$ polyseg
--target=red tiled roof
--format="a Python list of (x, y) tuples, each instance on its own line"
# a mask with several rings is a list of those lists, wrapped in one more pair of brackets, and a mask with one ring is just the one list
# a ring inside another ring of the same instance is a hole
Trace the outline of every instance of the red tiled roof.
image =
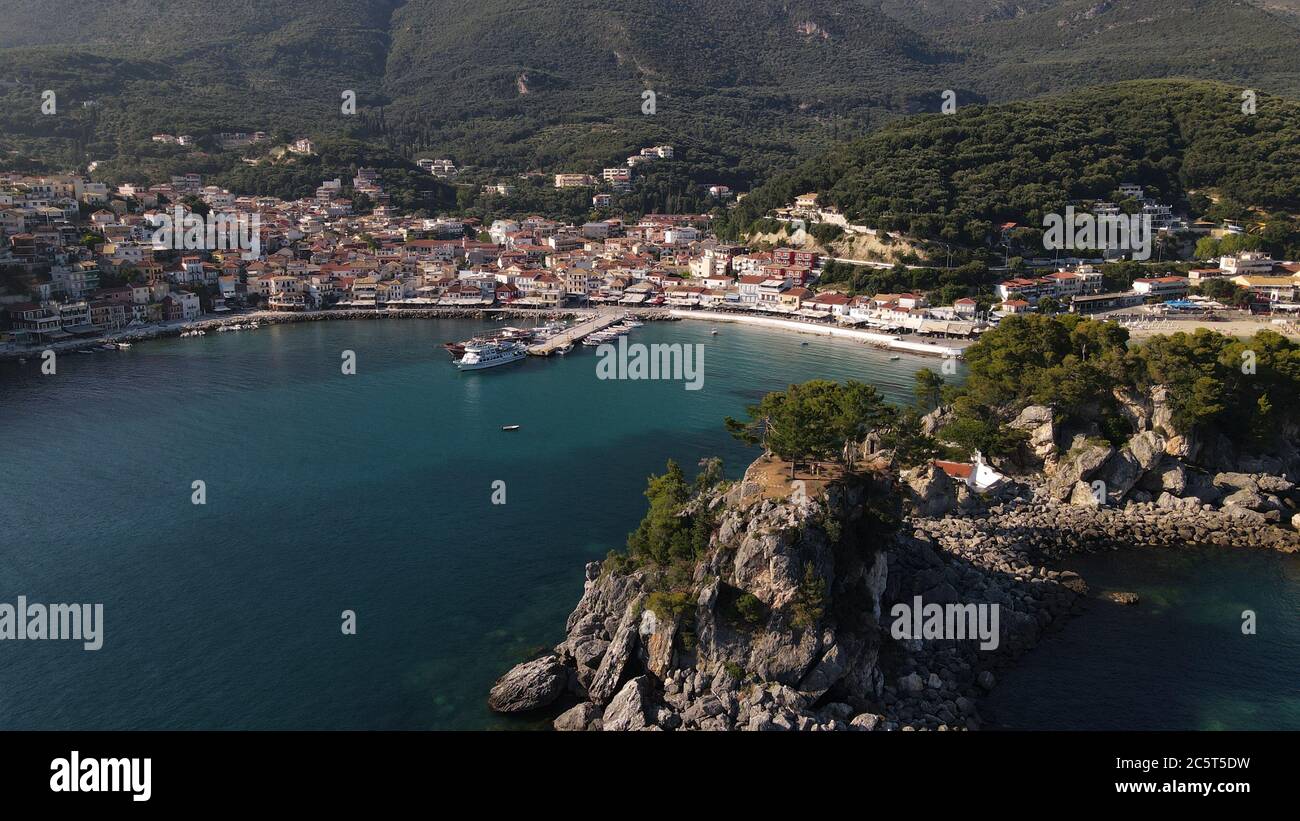
[(952, 478), (965, 479), (971, 477), (973, 469), (971, 465), (953, 462), (939, 460), (935, 460), (934, 465), (938, 467)]
[(814, 301), (823, 304), (841, 305), (848, 304), (851, 300), (847, 295), (836, 293), (826, 293), (817, 295)]

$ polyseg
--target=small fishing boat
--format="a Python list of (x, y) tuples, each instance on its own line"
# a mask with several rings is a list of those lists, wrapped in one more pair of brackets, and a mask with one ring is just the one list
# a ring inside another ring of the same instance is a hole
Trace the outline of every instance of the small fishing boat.
[(570, 352), (574, 349), (574, 343), (571, 342), (558, 349), (557, 354), (564, 355)]
[(890, 356), (890, 360), (892, 361), (901, 359), (901, 355), (895, 354)]
[(501, 429), (504, 431), (514, 431), (519, 430), (521, 426), (517, 424), (512, 425), (503, 425)]
[(804, 341), (800, 343), (802, 347), (803, 346), (808, 346), (810, 342)]
[(713, 329), (712, 329), (710, 333), (715, 336), (719, 334), (719, 331), (715, 328)]

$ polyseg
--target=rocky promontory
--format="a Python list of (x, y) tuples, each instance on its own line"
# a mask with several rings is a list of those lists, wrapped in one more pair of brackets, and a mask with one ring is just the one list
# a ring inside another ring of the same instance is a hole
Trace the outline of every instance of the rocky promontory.
[[(703, 492), (689, 504), (712, 514), (715, 525), (705, 553), (688, 570), (625, 566), (612, 559), (587, 565), (583, 596), (566, 623), (566, 637), (552, 652), (512, 669), (493, 687), (490, 705), (500, 712), (552, 710), (556, 730), (964, 730), (981, 728), (980, 699), (996, 685), (998, 671), (1094, 601), (1140, 607), (1135, 593), (1089, 590), (1085, 578), (1046, 566), (1070, 553), (1136, 547), (1220, 546), (1299, 551), (1295, 454), (1286, 450), (1266, 457), (1227, 451), (1224, 442), (1180, 437), (1153, 425), (1159, 405), (1122, 448), (1100, 440), (1093, 430), (1060, 430), (1050, 408), (1026, 408), (1016, 421), (1028, 434), (1025, 451), (999, 463), (1007, 479), (981, 491), (930, 464), (899, 471), (885, 450), (833, 480), (773, 485), (773, 457), (760, 457), (737, 483)], [(896, 606), (997, 606), (996, 641), (981, 643), (968, 638), (897, 636), (891, 616)]]

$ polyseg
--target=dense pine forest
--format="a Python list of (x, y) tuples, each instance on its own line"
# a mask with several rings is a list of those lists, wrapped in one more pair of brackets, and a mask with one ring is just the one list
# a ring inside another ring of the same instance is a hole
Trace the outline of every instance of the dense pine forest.
[[(216, 5), (193, 0), (176, 0), (162, 8), (142, 0), (2, 0), (0, 12), (0, 161), (4, 166), (64, 168), (109, 161), (111, 172), (127, 177), (177, 167), (228, 166), (212, 136), (223, 131), (265, 131), (279, 137), (356, 138), (406, 159), (443, 155), (484, 174), (596, 168), (642, 145), (670, 142), (696, 151), (695, 181), (750, 186), (903, 115), (939, 111), (945, 89), (964, 107), (1137, 78), (1200, 77), (1294, 97), (1300, 94), (1300, 70), (1293, 58), (1298, 19), (1290, 0), (1226, 3), (1203, 0), (1048, 0), (1011, 4), (994, 0), (902, 2), (895, 0), (588, 0), (582, 3), (487, 0), (469, 9), (447, 0), (290, 0), (270, 5), (242, 0)], [(177, 150), (148, 142), (153, 132), (196, 135), (197, 150)], [(59, 114), (40, 114), (42, 91), (58, 94)], [(346, 89), (356, 93), (356, 114), (342, 114), (339, 98)], [(645, 90), (656, 92), (653, 115), (642, 109)]]

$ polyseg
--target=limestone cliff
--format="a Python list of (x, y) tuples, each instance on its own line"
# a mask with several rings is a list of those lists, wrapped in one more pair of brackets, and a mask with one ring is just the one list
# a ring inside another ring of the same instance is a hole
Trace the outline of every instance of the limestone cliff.
[[(565, 639), (547, 656), (515, 667), (493, 687), (490, 706), (504, 712), (567, 707), (555, 720), (556, 729), (653, 730), (978, 728), (977, 697), (993, 684), (992, 667), (1032, 645), (1050, 623), (1073, 608), (1077, 593), (1054, 574), (1041, 576), (1030, 566), (1000, 570), (943, 554), (929, 535), (900, 529), (904, 491), (897, 487), (887, 461), (853, 476), (798, 488), (772, 486), (770, 466), (760, 458), (739, 483), (693, 501), (714, 509), (719, 526), (688, 582), (671, 582), (659, 568), (643, 567), (627, 572), (589, 563), (582, 598), (568, 620)], [(996, 652), (982, 652), (972, 642), (895, 640), (883, 616), (896, 601), (910, 602), (917, 596), (930, 603), (997, 602), (1006, 610)]]
[[(1280, 513), (1296, 509), (1295, 487), (1288, 478), (1268, 473), (1212, 473), (1170, 453), (1170, 431), (1147, 428), (1118, 448), (1081, 433), (1057, 432), (1050, 408), (1031, 408), (1021, 414), (1048, 467), (981, 495), (929, 465), (898, 473), (886, 451), (848, 476), (790, 482), (782, 465), (762, 456), (735, 485), (698, 494), (683, 512), (708, 510), (715, 525), (705, 552), (685, 570), (611, 560), (587, 564), (583, 595), (567, 622), (565, 639), (551, 652), (507, 671), (489, 694), (489, 706), (500, 712), (550, 711), (560, 730), (976, 730), (984, 724), (979, 699), (996, 684), (995, 672), (1087, 606), (1090, 590), (1079, 575), (1046, 564), (1076, 551), (1204, 545), (1300, 550), (1297, 523)], [(991, 647), (959, 636), (898, 635), (894, 608), (911, 603), (951, 608), (994, 607), (999, 615)], [(1101, 599), (1132, 604), (1133, 594), (1105, 590)], [(1105, 476), (1105, 502), (1100, 504), (1089, 482)], [(1201, 501), (1209, 487), (1219, 506)]]
[[(1286, 523), (1300, 511), (1300, 431), (1292, 427), (1279, 431), (1276, 443), (1263, 453), (1243, 446), (1219, 430), (1200, 428), (1179, 430), (1174, 423), (1167, 388), (1156, 385), (1144, 395), (1118, 390), (1114, 397), (1135, 432), (1118, 447), (1103, 438), (1097, 424), (1086, 421), (1061, 425), (1052, 407), (1027, 406), (1008, 424), (1026, 435), (1021, 451), (1001, 461), (1004, 468), (1042, 482), (1041, 495), (1051, 501), (1075, 505), (1112, 507), (1147, 506), (1191, 512), (1221, 509), (1252, 523)], [(947, 409), (932, 414), (938, 419)]]

